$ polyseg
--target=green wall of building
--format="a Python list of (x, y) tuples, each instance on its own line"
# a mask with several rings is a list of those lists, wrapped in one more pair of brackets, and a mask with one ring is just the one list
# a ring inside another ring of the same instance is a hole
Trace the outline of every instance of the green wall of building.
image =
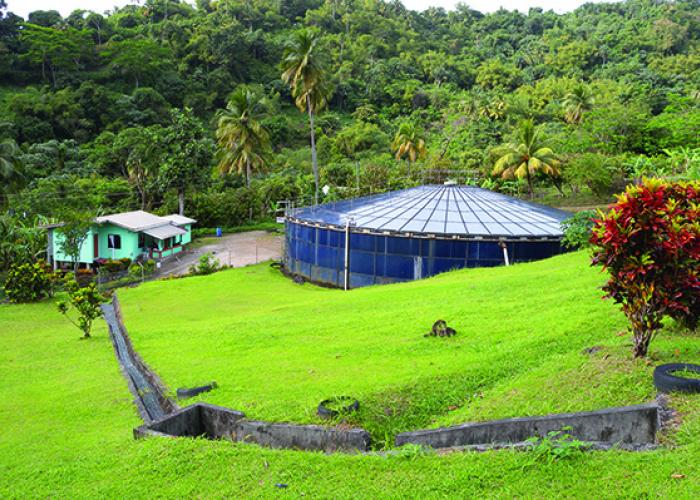
[[(58, 228), (51, 231), (53, 240), (52, 245), (54, 253), (54, 261), (72, 262), (72, 258), (66, 255), (63, 250), (62, 245), (64, 238)], [(79, 261), (81, 263), (92, 263), (94, 259), (93, 246), (93, 228), (91, 228), (86, 238), (82, 243)]]
[(192, 225), (188, 224), (184, 226), (182, 226), (182, 229), (186, 230), (188, 232), (185, 234), (181, 235), (181, 240), (182, 246), (191, 242), (191, 226)]
[[(138, 233), (132, 232), (126, 229), (111, 224), (107, 224), (98, 228), (99, 240), (99, 257), (106, 259), (117, 259), (128, 258), (132, 260), (138, 257), (141, 253), (138, 243)], [(117, 235), (121, 237), (121, 248), (117, 249), (108, 248), (108, 235)]]

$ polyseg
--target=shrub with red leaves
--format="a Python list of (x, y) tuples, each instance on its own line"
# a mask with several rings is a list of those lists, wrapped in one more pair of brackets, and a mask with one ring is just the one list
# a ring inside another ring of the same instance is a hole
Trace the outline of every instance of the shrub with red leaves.
[(620, 195), (607, 213), (600, 212), (592, 232), (591, 242), (595, 247), (592, 263), (602, 265), (610, 274), (610, 279), (603, 288), (607, 297), (618, 303), (629, 320), (634, 342), (634, 357), (646, 356), (650, 342), (662, 326), (662, 319), (666, 316), (672, 317), (692, 329), (696, 329), (700, 312), (700, 182), (669, 183), (658, 179), (644, 179), (641, 185), (628, 187), (625, 193)]

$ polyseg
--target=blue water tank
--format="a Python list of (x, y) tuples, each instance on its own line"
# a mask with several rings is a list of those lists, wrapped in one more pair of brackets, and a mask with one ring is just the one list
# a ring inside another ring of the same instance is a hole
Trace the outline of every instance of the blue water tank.
[(218, 237), (222, 237), (222, 228), (218, 227), (216, 229), (216, 236)]

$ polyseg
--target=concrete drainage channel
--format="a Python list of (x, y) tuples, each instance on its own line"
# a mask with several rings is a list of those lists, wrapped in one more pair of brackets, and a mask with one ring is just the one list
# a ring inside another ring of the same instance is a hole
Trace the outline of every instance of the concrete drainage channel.
[(151, 436), (190, 437), (203, 436), (212, 439), (227, 439), (252, 443), (277, 448), (285, 448), (331, 452), (342, 451), (347, 452), (368, 451), (370, 447), (370, 434), (362, 429), (344, 429), (313, 425), (299, 425), (248, 420), (242, 412), (203, 403), (199, 403), (180, 409), (176, 403), (166, 396), (167, 392), (164, 385), (157, 376), (143, 361), (134, 350), (124, 325), (118, 300), (114, 293), (111, 304), (103, 304), (104, 316), (109, 328), (116, 355), (145, 425), (134, 429), (134, 436), (138, 438)]
[(149, 369), (134, 350), (123, 325), (119, 303), (115, 293), (111, 303), (103, 304), (102, 309), (105, 320), (108, 324), (110, 335), (121, 370), (126, 379), (130, 390), (135, 397), (135, 403), (143, 420), (147, 423), (158, 420), (178, 409), (178, 405), (165, 396), (165, 388), (153, 371)]
[(204, 436), (210, 439), (226, 439), (257, 444), (274, 448), (285, 448), (303, 450), (318, 450), (328, 452), (342, 452), (368, 451), (370, 446), (370, 434), (362, 429), (341, 429), (330, 427), (310, 425), (298, 425), (247, 420), (243, 413), (233, 410), (204, 403), (198, 403), (177, 411), (158, 421), (146, 424), (134, 430), (134, 437), (163, 436), (177, 437), (184, 436)]
[[(167, 396), (165, 387), (157, 376), (140, 358), (133, 348), (123, 323), (118, 300), (115, 293), (111, 304), (103, 305), (104, 317), (108, 324), (116, 355), (145, 424), (133, 430), (135, 438), (154, 436), (167, 437), (202, 437), (252, 443), (268, 447), (331, 452), (370, 452), (370, 435), (364, 429), (278, 423), (248, 420), (242, 412), (205, 403), (197, 403), (182, 409)], [(483, 450), (506, 447), (527, 448), (526, 440), (534, 436), (544, 437), (550, 432), (570, 428), (569, 434), (580, 440), (591, 443), (590, 449), (611, 449), (645, 450), (655, 447), (656, 434), (660, 427), (660, 406), (654, 403), (607, 409), (596, 411), (510, 419), (464, 424), (458, 426), (401, 433), (396, 436), (395, 445), (414, 444), (436, 448)]]

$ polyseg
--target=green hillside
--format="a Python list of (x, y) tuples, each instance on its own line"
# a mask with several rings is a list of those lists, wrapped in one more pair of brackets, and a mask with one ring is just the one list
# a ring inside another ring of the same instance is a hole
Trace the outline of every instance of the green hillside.
[[(651, 366), (630, 360), (627, 335), (615, 335), (624, 331), (625, 319), (612, 303), (600, 299), (603, 276), (598, 268), (589, 268), (586, 253), (580, 252), (525, 265), (506, 268), (464, 270), (417, 282), (359, 289), (348, 292), (296, 285), (266, 265), (223, 272), (212, 276), (149, 284), (120, 292), (126, 325), (137, 349), (172, 390), (216, 381), (221, 388), (199, 397), (205, 401), (241, 410), (252, 418), (300, 422), (321, 422), (314, 414), (320, 400), (337, 395), (353, 395), (361, 401), (361, 411), (351, 422), (369, 429), (378, 448), (392, 443), (394, 433), (433, 425), (485, 419), (592, 409), (650, 401), (656, 393), (651, 382)], [(444, 319), (460, 333), (452, 339), (423, 337), (436, 319)], [(657, 357), (672, 358), (671, 346), (679, 347), (678, 339), (664, 342), (665, 336), (655, 345)], [(606, 347), (593, 355), (582, 354), (583, 349), (597, 345)], [(686, 341), (689, 348), (700, 343)]]

